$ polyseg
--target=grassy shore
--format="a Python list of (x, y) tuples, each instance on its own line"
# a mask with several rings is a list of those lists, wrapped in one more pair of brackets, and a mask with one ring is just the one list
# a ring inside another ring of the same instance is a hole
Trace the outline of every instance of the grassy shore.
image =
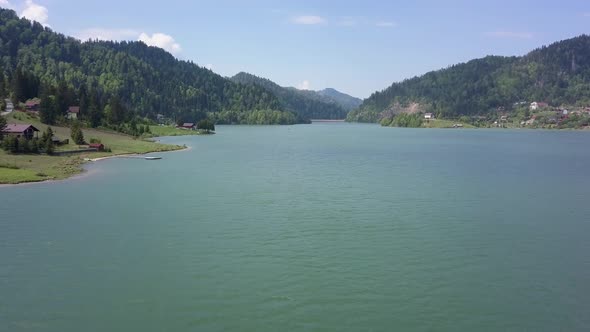
[(196, 135), (200, 135), (211, 134), (198, 130), (191, 130), (179, 129), (172, 126), (150, 126), (150, 131), (154, 137), (169, 136), (179, 136)]
[(453, 128), (454, 124), (459, 124), (463, 125), (463, 128), (475, 128), (474, 126), (469, 124), (463, 123), (457, 121), (441, 119), (432, 119), (434, 120), (425, 121), (422, 123), (422, 127), (427, 128)]
[[(80, 173), (86, 158), (98, 158), (129, 154), (143, 154), (151, 152), (159, 152), (183, 149), (183, 146), (163, 144), (144, 139), (140, 139), (118, 133), (92, 129), (83, 129), (84, 136), (87, 142), (92, 138), (99, 140), (113, 152), (93, 152), (68, 156), (56, 156), (25, 154), (12, 155), (0, 149), (0, 184), (15, 184), (29, 182), (35, 182), (64, 179)], [(43, 132), (48, 127), (40, 122), (36, 117), (20, 112), (16, 112), (7, 117), (7, 123), (30, 123)], [(191, 131), (177, 129), (172, 127), (151, 126), (153, 135), (162, 136), (194, 135), (200, 133)], [(55, 135), (61, 139), (70, 139), (70, 144), (59, 146), (56, 151), (77, 150), (79, 147), (71, 142), (70, 129), (66, 127), (52, 126)]]

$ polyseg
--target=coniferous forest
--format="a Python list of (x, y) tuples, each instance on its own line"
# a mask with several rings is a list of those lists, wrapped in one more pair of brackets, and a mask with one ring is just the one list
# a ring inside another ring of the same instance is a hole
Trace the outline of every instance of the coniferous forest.
[(436, 118), (455, 119), (464, 116), (483, 116), (511, 110), (517, 105), (535, 101), (556, 105), (590, 106), (590, 36), (584, 35), (537, 49), (522, 57), (488, 56), (405, 80), (373, 94), (356, 109), (357, 101), (350, 96), (280, 87), (271, 81), (243, 73), (228, 79), (188, 61), (179, 60), (164, 50), (140, 42), (82, 41), (54, 32), (38, 23), (19, 18), (13, 10), (0, 9), (0, 95), (9, 97), (16, 106), (34, 98), (40, 98), (41, 121), (51, 125), (63, 120), (67, 107), (80, 105), (80, 119), (90, 127), (108, 126), (115, 128), (135, 120), (155, 120), (163, 117), (177, 123), (199, 121), (207, 118), (218, 124), (283, 124), (304, 123), (313, 118), (338, 119), (347, 116), (348, 121), (375, 122), (409, 108), (435, 114)]
[(590, 106), (590, 36), (583, 35), (578, 37), (562, 41), (537, 49), (522, 57), (511, 57), (489, 56), (428, 73), (422, 76), (405, 80), (373, 94), (357, 109), (348, 114), (348, 121), (377, 122), (385, 115), (413, 104), (418, 105), (422, 111), (435, 113), (437, 118), (457, 118), (461, 116), (480, 116), (494, 113), (498, 110), (511, 111), (515, 105), (533, 102), (544, 102), (554, 106)]
[(80, 116), (92, 126), (121, 124), (137, 117), (155, 119), (160, 114), (177, 122), (195, 122), (208, 117), (219, 123), (280, 123), (289, 124), (305, 120), (285, 110), (273, 94), (262, 88), (251, 84), (238, 84), (191, 62), (178, 60), (164, 50), (137, 42), (80, 41), (54, 32), (38, 23), (18, 18), (13, 10), (0, 9), (0, 95), (9, 97), (17, 104), (38, 96), (41, 100), (41, 117), (43, 122), (51, 124), (62, 119), (69, 105), (81, 105)]
[(308, 91), (291, 88), (282, 87), (271, 81), (248, 73), (241, 72), (232, 77), (232, 81), (243, 84), (253, 84), (261, 87), (276, 95), (283, 107), (288, 110), (298, 114), (300, 117), (310, 119), (344, 119), (347, 114), (347, 110), (335, 101), (327, 97), (325, 97), (314, 91)]

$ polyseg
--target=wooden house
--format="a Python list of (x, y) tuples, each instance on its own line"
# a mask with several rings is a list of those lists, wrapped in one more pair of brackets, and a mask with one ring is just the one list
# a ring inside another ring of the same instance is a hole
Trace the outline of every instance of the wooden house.
[(66, 112), (66, 117), (71, 120), (77, 120), (80, 112), (80, 107), (78, 106), (70, 106)]
[(30, 140), (31, 139), (38, 136), (39, 130), (33, 126), (29, 124), (7, 124), (2, 131), (3, 134), (6, 135), (14, 136), (18, 138), (23, 137)]
[(103, 144), (101, 143), (91, 143), (90, 145), (89, 143), (89, 148), (94, 149), (95, 149), (99, 152), (101, 152), (105, 150), (105, 148)]

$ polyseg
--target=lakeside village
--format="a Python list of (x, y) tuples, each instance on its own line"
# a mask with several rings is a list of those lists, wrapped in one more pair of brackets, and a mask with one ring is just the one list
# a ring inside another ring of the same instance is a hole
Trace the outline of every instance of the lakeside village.
[[(84, 136), (79, 120), (80, 114), (80, 106), (70, 106), (63, 113), (64, 123), (68, 125), (70, 130), (70, 138), (66, 138), (62, 129), (59, 136), (51, 126), (41, 125), (40, 116), (41, 99), (35, 98), (19, 105), (18, 110), (10, 99), (5, 99), (5, 111), (0, 112), (0, 116), (5, 117), (5, 121), (0, 121), (0, 148), (11, 154), (37, 154), (44, 153), (51, 155), (63, 156), (95, 152), (112, 153), (111, 148), (102, 143), (100, 138), (91, 138), (87, 141)], [(157, 117), (158, 123), (151, 125), (185, 131), (194, 131), (196, 135), (201, 133), (208, 134), (215, 131), (214, 124), (207, 120), (203, 120), (198, 123), (183, 123), (170, 127), (169, 120), (159, 113)], [(162, 134), (178, 135), (178, 132), (155, 130), (159, 133), (153, 133), (150, 124), (138, 124), (131, 122), (128, 132), (117, 132), (131, 137), (147, 139)], [(47, 127), (42, 133), (38, 127)], [(11, 120), (18, 120), (18, 123), (12, 123)], [(74, 145), (70, 144), (70, 139)]]
[(475, 116), (462, 116), (455, 120), (446, 120), (438, 118), (435, 113), (420, 113), (416, 115), (421, 117), (420, 122), (422, 127), (430, 127), (438, 121), (441, 127), (452, 128), (474, 127), (483, 128), (520, 128), (543, 129), (590, 129), (590, 107), (557, 107), (545, 102), (535, 102), (530, 103), (526, 102), (518, 102), (513, 104), (513, 108), (509, 111), (502, 107), (498, 107), (493, 115), (483, 116), (479, 115)]
[(497, 109), (499, 116), (493, 123), (491, 127), (510, 127), (533, 128), (558, 129), (588, 129), (590, 125), (590, 107), (577, 107), (553, 106), (546, 102), (539, 102), (535, 101), (530, 103), (526, 102), (521, 102), (513, 103), (513, 112), (506, 112), (502, 106)]

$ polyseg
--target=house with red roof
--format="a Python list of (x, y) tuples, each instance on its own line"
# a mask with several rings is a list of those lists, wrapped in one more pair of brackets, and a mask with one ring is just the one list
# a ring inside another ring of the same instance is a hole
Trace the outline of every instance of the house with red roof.
[(89, 148), (94, 149), (95, 149), (99, 152), (101, 152), (105, 150), (105, 148), (103, 144), (99, 143), (91, 143), (90, 145), (89, 143)]
[(38, 136), (39, 130), (32, 125), (28, 124), (7, 124), (2, 131), (3, 134), (13, 136), (18, 138), (23, 137), (27, 139), (31, 139)]
[(196, 127), (194, 123), (193, 123), (184, 123), (180, 126), (177, 127), (181, 129), (194, 130)]
[(66, 112), (66, 117), (71, 120), (77, 120), (80, 112), (80, 107), (78, 106), (70, 106)]
[(34, 100), (30, 100), (25, 103), (25, 108), (27, 111), (34, 112), (39, 112), (40, 108), (40, 100), (38, 99), (32, 99)]

